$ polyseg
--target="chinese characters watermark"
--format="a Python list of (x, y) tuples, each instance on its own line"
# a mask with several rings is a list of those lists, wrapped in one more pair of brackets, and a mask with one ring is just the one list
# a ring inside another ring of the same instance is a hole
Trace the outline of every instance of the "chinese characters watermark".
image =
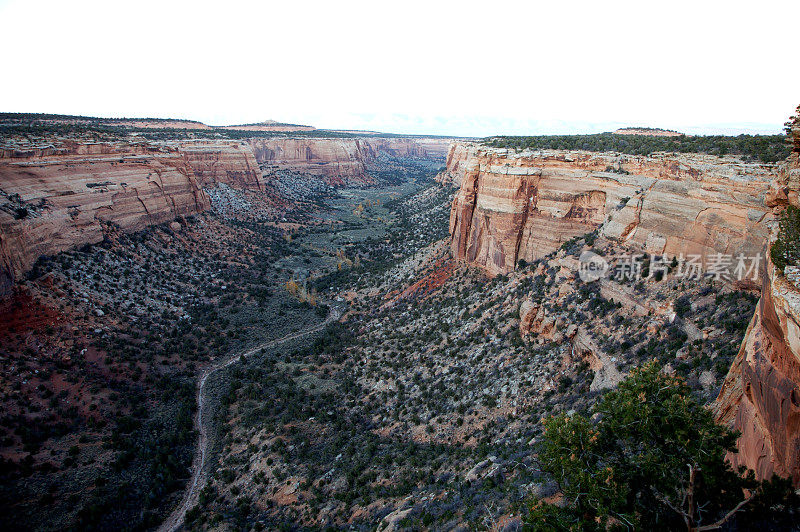
[(657, 256), (640, 253), (620, 256), (613, 265), (597, 253), (587, 251), (581, 254), (579, 261), (579, 276), (585, 282), (591, 282), (606, 277), (619, 281), (637, 281), (649, 279), (662, 280), (669, 276), (685, 280), (697, 280), (708, 278), (718, 281), (757, 281), (763, 258), (760, 254), (751, 256), (740, 253), (736, 255), (730, 254), (716, 253), (704, 256), (700, 254), (681, 254), (671, 257), (667, 255)]

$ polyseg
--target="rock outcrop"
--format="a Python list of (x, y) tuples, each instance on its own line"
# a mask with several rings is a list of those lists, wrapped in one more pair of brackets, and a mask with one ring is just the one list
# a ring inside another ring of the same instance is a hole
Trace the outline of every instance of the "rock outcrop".
[[(766, 265), (761, 297), (738, 354), (732, 365), (714, 406), (717, 419), (741, 432), (737, 445), (738, 452), (729, 456), (735, 466), (743, 465), (755, 471), (759, 479), (769, 478), (773, 473), (786, 477), (791, 477), (795, 485), (800, 485), (800, 288), (768, 261)], [(800, 187), (800, 125), (796, 122), (793, 130), (794, 150), (769, 196), (769, 203), (779, 211), (789, 204), (799, 207), (798, 194)], [(776, 236), (778, 228), (772, 227), (770, 240)]]
[(455, 142), (449, 145), (446, 158), (446, 167), (434, 178), (443, 185), (449, 184), (457, 187), (461, 186), (468, 163), (474, 152), (474, 145), (460, 142)]
[(367, 173), (363, 140), (357, 139), (297, 137), (299, 138), (253, 138), (249, 140), (257, 162), (269, 171), (278, 169), (314, 175), (322, 177), (330, 184), (336, 186), (353, 183), (365, 184), (373, 182)]
[(451, 139), (428, 137), (375, 137), (364, 139), (365, 151), (368, 161), (377, 158), (380, 152), (384, 152), (393, 157), (406, 158), (418, 158), (445, 161), (451, 143)]
[(149, 145), (119, 144), (77, 146), (57, 155), (8, 158), (0, 159), (0, 283), (0, 292), (7, 291), (13, 281), (29, 270), (38, 257), (52, 254), (88, 243), (97, 243), (103, 239), (103, 224), (115, 224), (125, 231), (141, 230), (149, 225), (170, 221), (179, 216), (201, 212), (209, 207), (209, 201), (187, 160), (187, 155), (176, 149)]
[(366, 165), (377, 158), (379, 153), (384, 152), (391, 156), (404, 158), (443, 159), (449, 144), (449, 139), (393, 137), (327, 138), (308, 137), (253, 138), (249, 141), (258, 163), (268, 171), (277, 169), (309, 174), (322, 177), (333, 186), (374, 184)]
[(770, 214), (763, 200), (776, 171), (774, 165), (748, 164), (736, 159), (693, 154), (655, 154), (647, 157), (602, 153), (555, 151), (512, 151), (469, 144), (456, 145), (450, 149), (447, 169), (440, 176), (440, 180), (460, 182), (460, 189), (453, 202), (450, 220), (451, 247), (455, 258), (483, 268), (491, 275), (512, 271), (520, 259), (530, 262), (549, 254), (570, 238), (599, 229), (607, 237), (634, 244), (653, 254), (698, 254), (706, 256), (716, 253), (754, 255), (762, 251), (766, 230), (763, 220)]
[(657, 136), (676, 137), (684, 134), (677, 131), (657, 128), (637, 127), (626, 127), (624, 128), (620, 128), (614, 131), (613, 134), (624, 135), (651, 136)]
[(265, 191), (265, 182), (253, 151), (247, 143), (202, 141), (181, 142), (178, 148), (190, 170), (196, 177), (202, 187), (212, 187), (219, 183), (223, 183), (236, 188), (258, 191)]

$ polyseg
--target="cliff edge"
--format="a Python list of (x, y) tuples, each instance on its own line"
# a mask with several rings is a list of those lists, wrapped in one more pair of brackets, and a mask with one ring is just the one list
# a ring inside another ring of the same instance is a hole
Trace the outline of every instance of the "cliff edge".
[[(762, 295), (741, 347), (734, 361), (714, 406), (717, 419), (741, 432), (737, 445), (738, 452), (728, 456), (735, 466), (742, 465), (754, 470), (759, 479), (769, 478), (773, 474), (792, 478), (795, 485), (800, 485), (800, 288), (796, 277), (791, 281), (768, 259), (763, 277)], [(797, 195), (800, 191), (800, 123), (796, 119), (791, 127), (793, 151), (768, 195), (767, 203), (779, 213), (789, 205), (800, 206)], [(778, 230), (776, 224), (771, 224), (769, 242), (775, 241)]]
[(763, 200), (777, 171), (776, 165), (747, 163), (737, 159), (695, 154), (657, 154), (641, 156), (576, 151), (542, 150), (516, 151), (470, 144), (454, 144), (449, 151), (447, 169), (440, 174), (439, 181), (459, 183), (459, 190), (452, 204), (450, 223), (451, 247), (455, 258), (482, 268), (492, 275), (513, 271), (520, 260), (531, 262), (556, 250), (565, 241), (597, 229), (610, 238), (635, 245), (655, 255), (725, 254), (754, 256), (762, 251), (767, 232), (764, 221), (771, 215)]

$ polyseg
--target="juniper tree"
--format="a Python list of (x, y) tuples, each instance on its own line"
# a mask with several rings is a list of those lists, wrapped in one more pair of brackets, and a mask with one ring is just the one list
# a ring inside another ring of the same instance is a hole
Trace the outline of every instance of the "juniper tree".
[(555, 479), (564, 498), (562, 507), (535, 500), (526, 521), (529, 530), (714, 530), (736, 521), (739, 526), (758, 524), (760, 528), (788, 526), (797, 512), (798, 501), (788, 481), (776, 478), (769, 482), (757, 482), (751, 472), (735, 471), (725, 459), (726, 453), (735, 449), (736, 433), (714, 422), (711, 412), (696, 401), (681, 378), (662, 373), (654, 361), (636, 370), (613, 391), (607, 393), (590, 412), (591, 417), (579, 414), (554, 416), (545, 421), (545, 430), (537, 458), (541, 468)]

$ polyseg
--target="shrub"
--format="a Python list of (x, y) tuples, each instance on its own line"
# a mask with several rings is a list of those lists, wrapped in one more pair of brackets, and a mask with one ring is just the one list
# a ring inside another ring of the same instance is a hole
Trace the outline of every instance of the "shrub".
[(779, 220), (779, 230), (777, 238), (770, 249), (770, 256), (772, 261), (782, 273), (787, 265), (796, 265), (800, 259), (800, 209), (791, 205), (789, 205)]
[(734, 518), (743, 529), (751, 529), (744, 523), (791, 521), (798, 512), (798, 498), (787, 481), (756, 482), (751, 471), (744, 477), (733, 470), (725, 458), (727, 452), (734, 449), (737, 434), (714, 422), (712, 414), (692, 398), (689, 387), (681, 379), (661, 373), (654, 361), (631, 373), (616, 390), (606, 394), (592, 410), (600, 418), (596, 422), (584, 415), (557, 416), (547, 419), (539, 454), (540, 467), (553, 476), (569, 504), (563, 508), (536, 501), (526, 519), (533, 530), (602, 530), (624, 528), (639, 530), (696, 530), (702, 526), (721, 526)]

